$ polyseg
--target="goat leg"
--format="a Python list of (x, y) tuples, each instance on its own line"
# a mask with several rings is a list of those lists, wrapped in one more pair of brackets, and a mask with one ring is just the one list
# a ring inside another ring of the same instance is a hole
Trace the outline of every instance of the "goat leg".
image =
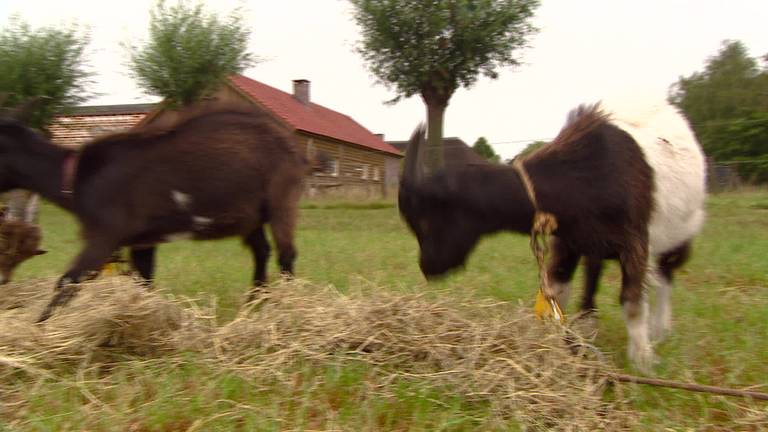
[(55, 308), (68, 304), (77, 294), (81, 290), (78, 284), (84, 280), (91, 279), (98, 275), (99, 270), (116, 248), (118, 244), (104, 241), (105, 236), (90, 236), (102, 241), (88, 241), (85, 247), (76, 260), (72, 267), (57, 283), (54, 297), (46, 307), (37, 321), (39, 323), (47, 320), (52, 315)]
[(582, 312), (589, 313), (596, 310), (595, 300), (595, 296), (598, 290), (599, 281), (603, 268), (603, 262), (601, 258), (587, 256), (585, 259), (585, 270), (584, 277), (585, 285), (580, 308)]
[(36, 322), (39, 323), (43, 322), (50, 318), (57, 307), (65, 306), (77, 295), (80, 290), (80, 285), (73, 283), (61, 283), (67, 278), (62, 278), (56, 288), (56, 293), (53, 298), (46, 307)]
[(152, 289), (154, 285), (153, 282), (154, 269), (155, 265), (156, 247), (155, 245), (143, 245), (139, 246), (134, 246), (130, 248), (130, 258), (132, 267), (138, 274), (141, 280), (141, 284), (148, 289)]

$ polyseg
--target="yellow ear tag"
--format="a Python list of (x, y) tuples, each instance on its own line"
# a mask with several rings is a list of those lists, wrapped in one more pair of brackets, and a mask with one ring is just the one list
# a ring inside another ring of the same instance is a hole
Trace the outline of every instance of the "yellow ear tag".
[(556, 300), (554, 299), (547, 300), (540, 289), (537, 294), (534, 310), (536, 317), (540, 319), (548, 318), (552, 318), (556, 321), (561, 322), (565, 322), (565, 316), (562, 311)]

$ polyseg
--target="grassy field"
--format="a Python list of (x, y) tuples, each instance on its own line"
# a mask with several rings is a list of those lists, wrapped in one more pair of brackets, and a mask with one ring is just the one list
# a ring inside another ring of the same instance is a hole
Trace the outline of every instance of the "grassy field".
[[(57, 377), (33, 381), (20, 378), (17, 385), (27, 387), (21, 398), (3, 403), (0, 413), (0, 430), (160, 430), (518, 430), (519, 425), (490, 421), (487, 407), (469, 402), (453, 394), (421, 389), (418, 384), (405, 385), (394, 399), (365, 395), (369, 370), (365, 367), (311, 367), (297, 372), (303, 384), (290, 389), (260, 385), (258, 392), (246, 377), (220, 371), (191, 355), (183, 362), (158, 359), (128, 359), (90, 381), (61, 370)], [(710, 196), (706, 229), (695, 242), (693, 260), (680, 272), (673, 294), (674, 333), (656, 348), (661, 360), (656, 370), (659, 377), (741, 388), (754, 384), (756, 390), (768, 391), (768, 192), (757, 190)], [(523, 235), (501, 234), (483, 240), (463, 271), (435, 284), (426, 284), (417, 267), (418, 246), (391, 205), (358, 206), (320, 204), (303, 206), (297, 237), (297, 276), (318, 285), (332, 285), (343, 291), (384, 290), (401, 293), (421, 292), (434, 299), (453, 295), (533, 304), (537, 282), (535, 264)], [(231, 321), (241, 304), (252, 272), (251, 256), (235, 239), (215, 242), (179, 242), (159, 248), (157, 286), (171, 293), (216, 303), (219, 322)], [(639, 430), (768, 430), (768, 424), (751, 421), (747, 427), (737, 423), (750, 415), (768, 421), (768, 404), (641, 386), (629, 386), (632, 408), (641, 413)], [(43, 206), (44, 246), (51, 252), (22, 265), (15, 280), (58, 276), (81, 246), (73, 219), (54, 207)], [(625, 356), (626, 336), (618, 302), (619, 271), (614, 263), (606, 273), (598, 299), (600, 310), (597, 346), (610, 355), (610, 361), (632, 373)], [(240, 413), (217, 418), (217, 412)], [(330, 417), (319, 412), (330, 409), (336, 413)], [(273, 278), (277, 268), (270, 263)]]

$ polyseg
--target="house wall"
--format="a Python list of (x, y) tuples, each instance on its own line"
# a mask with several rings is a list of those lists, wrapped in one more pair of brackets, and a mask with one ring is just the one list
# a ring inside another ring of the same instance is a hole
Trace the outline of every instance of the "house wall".
[(365, 199), (380, 198), (387, 194), (386, 186), (387, 174), (387, 159), (393, 159), (382, 153), (368, 150), (324, 137), (304, 133), (299, 131), (296, 136), (300, 146), (306, 153), (307, 157), (311, 159), (324, 157), (328, 159), (325, 171), (315, 173), (307, 179), (307, 196), (313, 198), (329, 197), (334, 198), (361, 198)]
[(386, 197), (396, 196), (399, 189), (400, 180), (402, 169), (402, 164), (403, 158), (399, 157), (385, 157), (385, 181), (384, 188)]

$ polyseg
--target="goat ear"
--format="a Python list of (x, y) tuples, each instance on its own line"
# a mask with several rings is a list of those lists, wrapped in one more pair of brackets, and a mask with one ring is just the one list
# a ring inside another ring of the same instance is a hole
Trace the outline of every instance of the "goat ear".
[(39, 249), (35, 251), (34, 255), (42, 255), (47, 253), (49, 251), (45, 250)]

